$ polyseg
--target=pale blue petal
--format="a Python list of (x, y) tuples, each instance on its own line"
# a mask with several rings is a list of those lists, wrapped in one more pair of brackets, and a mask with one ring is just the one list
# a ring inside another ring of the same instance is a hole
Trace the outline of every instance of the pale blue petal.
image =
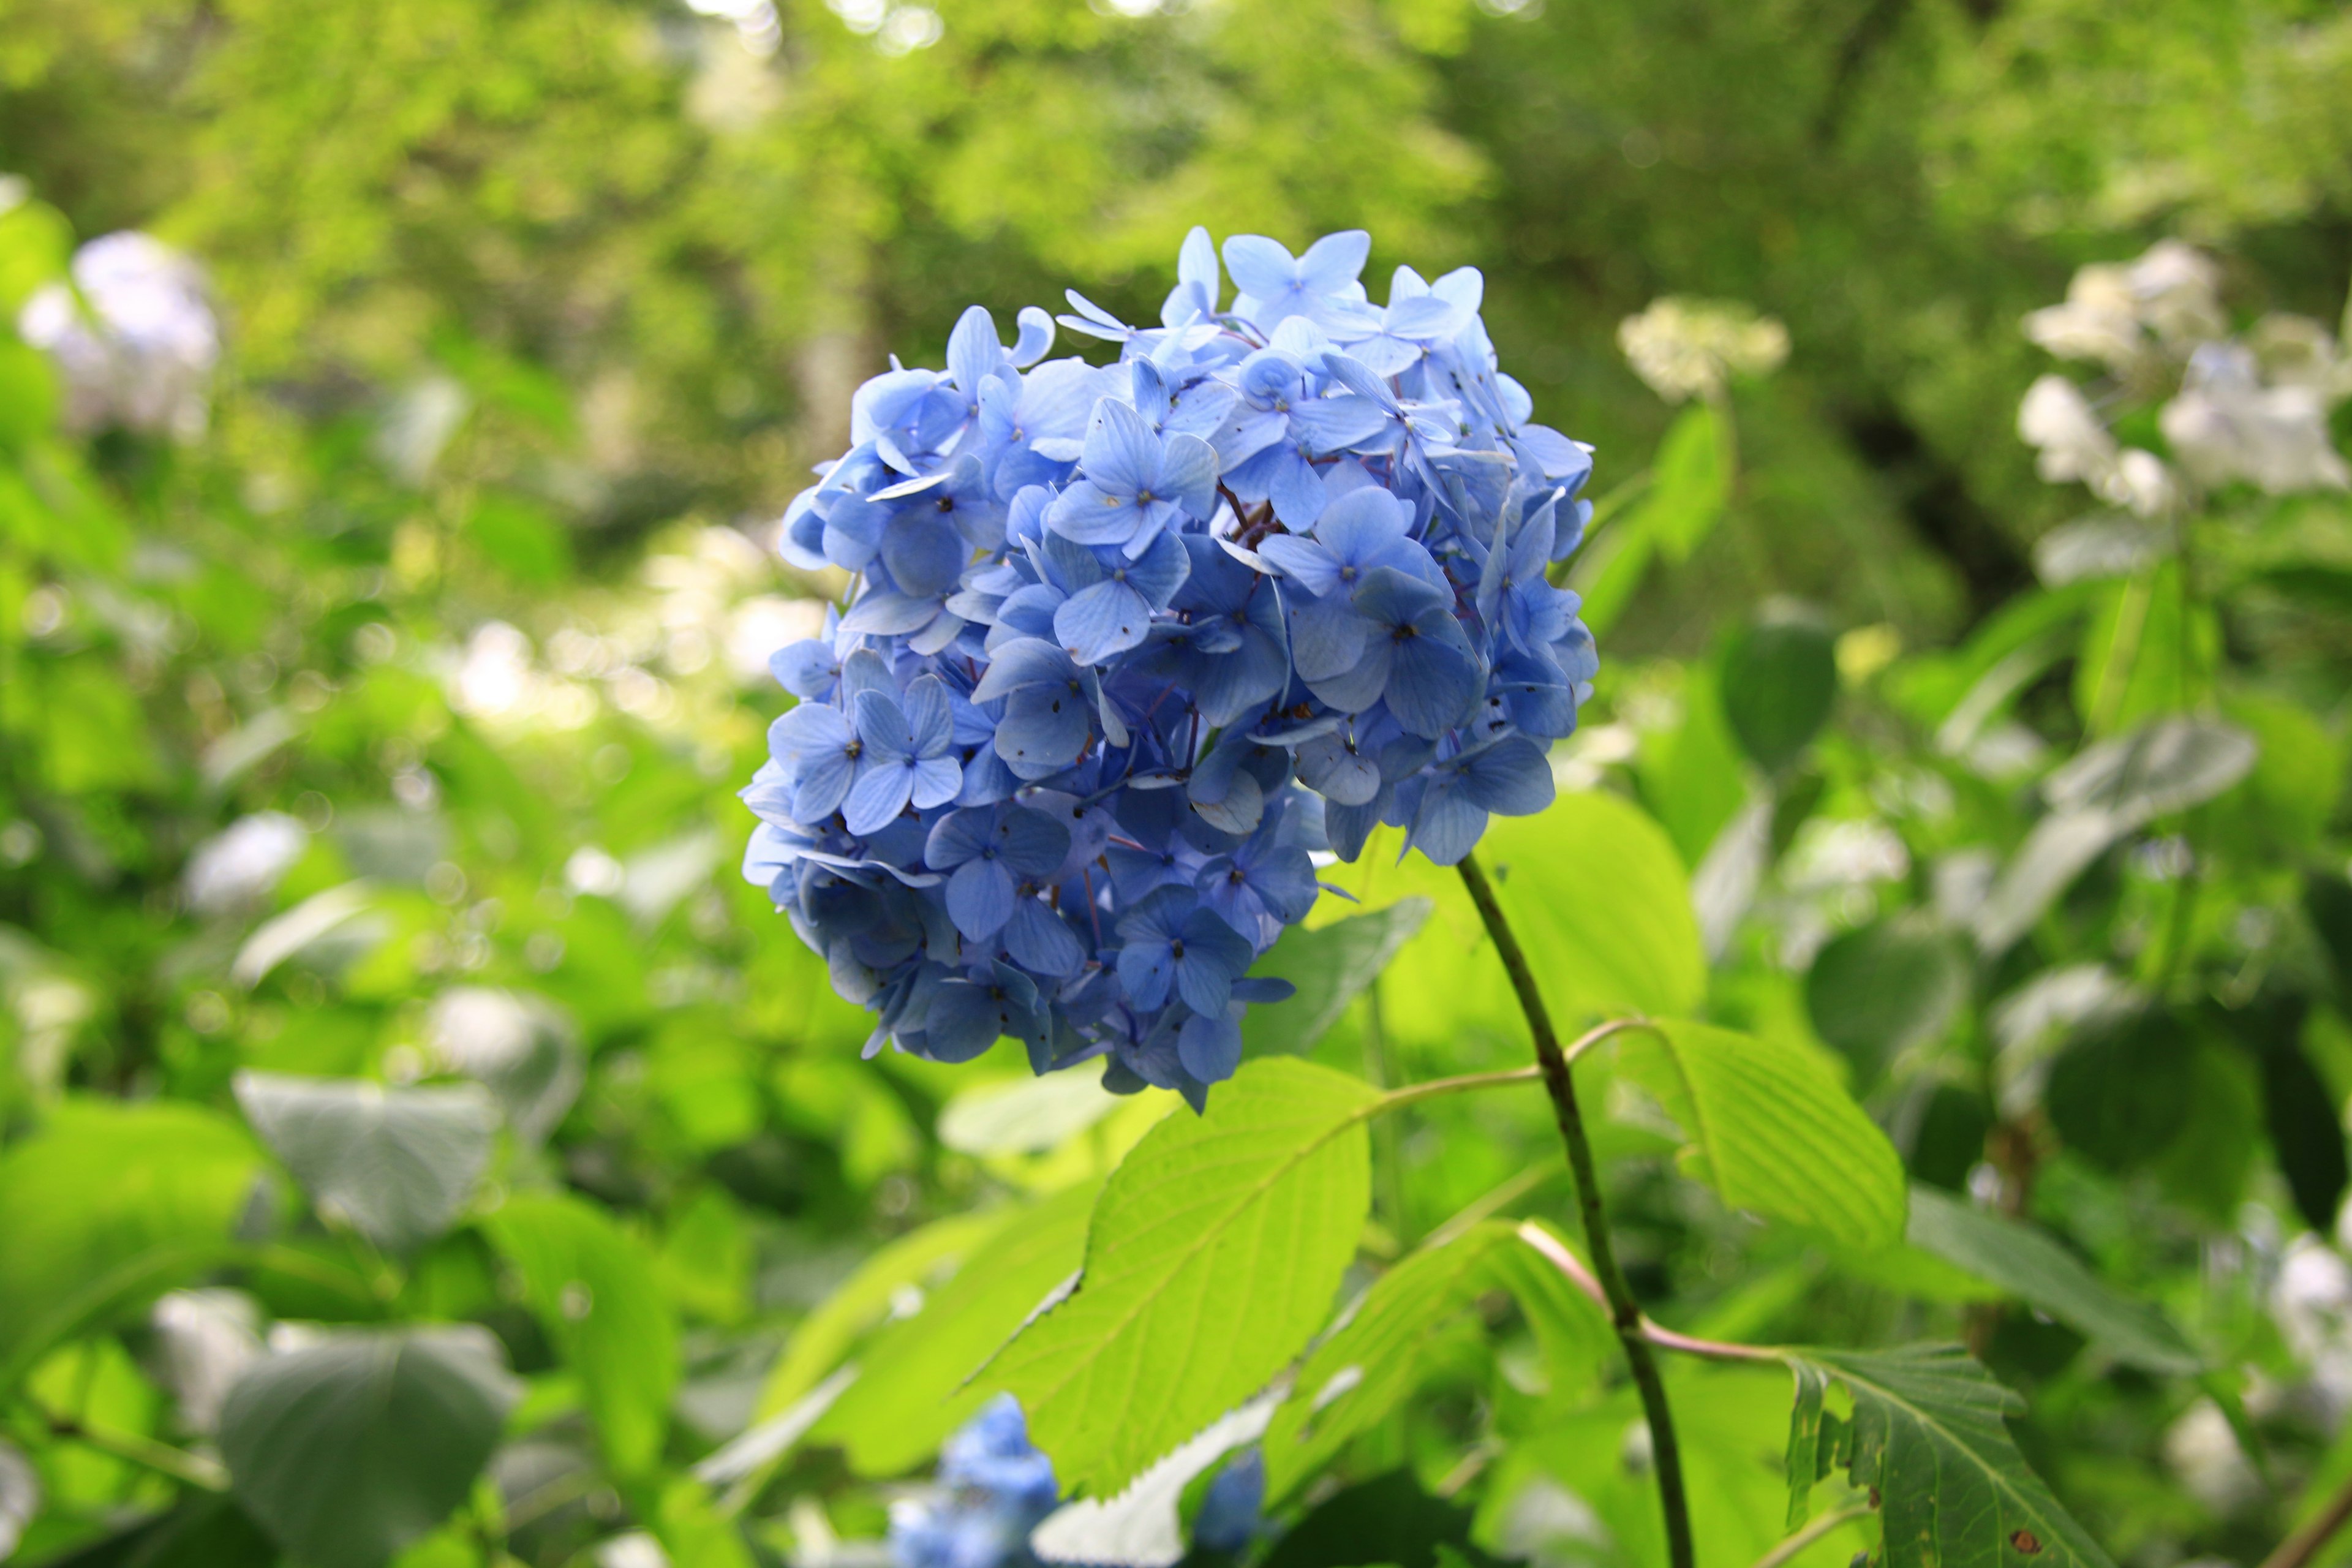
[(1186, 1021), (1178, 1035), (1178, 1058), (1185, 1071), (1204, 1083), (1215, 1083), (1230, 1078), (1240, 1063), (1244, 1041), (1238, 1024), (1227, 1018), (1222, 1011), (1213, 1016), (1196, 1014)]
[(860, 761), (843, 813), (850, 833), (861, 837), (875, 833), (897, 818), (909, 802), (914, 773), (912, 769), (901, 761)]
[(1085, 949), (1068, 925), (1039, 898), (1017, 899), (1002, 939), (1006, 951), (1025, 969), (1034, 973), (1056, 978), (1076, 974), (1085, 964)]
[(1118, 653), (1143, 644), (1149, 633), (1152, 607), (1141, 594), (1123, 581), (1104, 581), (1081, 591), (1055, 613), (1055, 636), (1075, 660), (1087, 666), (1103, 663)]
[(1013, 912), (1015, 888), (1010, 872), (998, 860), (967, 859), (948, 880), (946, 893), (947, 910), (958, 931), (968, 940), (982, 942), (1003, 927)]

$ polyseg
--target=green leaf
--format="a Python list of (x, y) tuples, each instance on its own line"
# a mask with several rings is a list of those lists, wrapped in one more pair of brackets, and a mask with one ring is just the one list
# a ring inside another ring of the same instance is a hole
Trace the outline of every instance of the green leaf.
[(1968, 999), (1972, 978), (1967, 953), (1949, 934), (1918, 921), (1897, 919), (1878, 921), (1838, 935), (1820, 950), (1805, 979), (1805, 1003), (1816, 1034), (1854, 1065), (1861, 1083), (1872, 1082), (1905, 1049), (1938, 1038)]
[(1743, 630), (1724, 650), (1719, 690), (1727, 721), (1745, 752), (1769, 774), (1778, 774), (1798, 757), (1826, 721), (1834, 704), (1838, 687), (1834, 641), (1827, 628), (1805, 618), (1766, 619)]
[(680, 1371), (677, 1327), (657, 1279), (654, 1258), (644, 1245), (616, 1226), (602, 1211), (567, 1194), (514, 1194), (484, 1226), (522, 1282), (525, 1299), (582, 1385), (605, 1455), (614, 1471), (627, 1477), (648, 1469), (658, 1458), (668, 1423), (668, 1407)]
[(1251, 970), (1253, 975), (1288, 979), (1297, 988), (1297, 994), (1280, 1003), (1251, 1005), (1242, 1023), (1246, 1055), (1305, 1054), (1386, 967), (1407, 941), (1423, 928), (1433, 906), (1428, 898), (1409, 897), (1382, 909), (1343, 918), (1316, 928), (1291, 926)]
[(1618, 1037), (1618, 1068), (1656, 1098), (1687, 1139), (1684, 1160), (1691, 1173), (1713, 1186), (1727, 1205), (1808, 1226), (1850, 1246), (1871, 1247), (1898, 1241), (1903, 1232), (1906, 1190), (1900, 1160), (1882, 1131), (1841, 1088), (1824, 1058), (1802, 1047), (1685, 1020), (1659, 1020), (1654, 1029), (1634, 1029)]
[(492, 1339), (476, 1328), (436, 1328), (347, 1334), (258, 1362), (234, 1387), (223, 1410), (219, 1439), (238, 1501), (306, 1568), (374, 1568), (429, 1532), (465, 1500), (497, 1443), (515, 1391)]
[(1488, 1220), (1442, 1244), (1414, 1252), (1373, 1283), (1341, 1327), (1318, 1345), (1299, 1370), (1291, 1396), (1276, 1411), (1264, 1440), (1267, 1500), (1278, 1500), (1323, 1470), (1358, 1435), (1381, 1421), (1419, 1386), (1423, 1352), (1432, 1347), (1440, 1326), (1472, 1305), (1493, 1283), (1486, 1266), (1496, 1250), (1519, 1247), (1513, 1224)]
[(1804, 1350), (1790, 1352), (1791, 1366), (1810, 1365), (1844, 1384), (1853, 1402), (1850, 1479), (1879, 1497), (1885, 1568), (2011, 1568), (2030, 1559), (2037, 1568), (2109, 1568), (2108, 1558), (2056, 1501), (2018, 1453), (2003, 1419), (2022, 1408), (2021, 1402), (1958, 1346), (1923, 1346), (1880, 1352)]
[(1823, 1403), (1829, 1379), (1820, 1368), (1800, 1362), (1791, 1363), (1796, 1387), (1786, 1456), (1789, 1503), (1786, 1524), (1791, 1531), (1804, 1524), (1811, 1514), (1811, 1492), (1822, 1476)]
[(2149, 1007), (2093, 1018), (2052, 1062), (2042, 1097), (2053, 1127), (2070, 1148), (2106, 1169), (2117, 1171), (2137, 1168), (2160, 1155), (2190, 1121), (2198, 1046), (2178, 1018), (2163, 1008)]
[(290, 1171), (321, 1212), (342, 1220), (381, 1249), (406, 1254), (446, 1231), (469, 1198), (488, 1157), (499, 1112), (489, 1094), (478, 1085), (396, 1089), (362, 1080), (306, 1079), (247, 1071), (238, 1075), (235, 1090), (249, 1121)]
[[(1673, 1015), (1696, 1011), (1706, 994), (1708, 970), (1680, 858), (1657, 822), (1620, 796), (1592, 792), (1566, 795), (1537, 816), (1495, 819), (1479, 851), (1559, 1025), (1571, 1030), (1594, 1018), (1634, 1013)], [(1434, 907), (1421, 932), (1400, 950), (1383, 976), (1381, 997), (1386, 1029), (1400, 1046), (1427, 1046), (1441, 1062), (1457, 1058), (1465, 1032), (1485, 1032), (1524, 1053), (1527, 1028), (1507, 976), (1456, 870), (1432, 865), (1417, 854), (1397, 864), (1391, 830), (1384, 829), (1357, 864), (1327, 868), (1322, 876), (1379, 907), (1412, 895), (1430, 898)]]
[(1004, 1223), (995, 1213), (950, 1216), (919, 1228), (878, 1249), (794, 1329), (762, 1389), (755, 1411), (756, 1419), (771, 1418), (796, 1404), (834, 1371), (859, 1339), (887, 1319), (907, 1287), (918, 1287), (971, 1255), (977, 1244)]
[(1041, 1300), (1080, 1268), (1097, 1187), (1088, 1184), (1004, 1215), (948, 1284), (930, 1293), (914, 1316), (889, 1323), (873, 1336), (860, 1354), (860, 1373), (811, 1432), (811, 1442), (839, 1444), (855, 1473), (875, 1477), (899, 1475), (932, 1459), (945, 1437), (972, 1415), (989, 1395), (971, 1377), (1014, 1333)]
[(1487, 1568), (1496, 1561), (1471, 1543), (1472, 1510), (1423, 1491), (1410, 1470), (1399, 1470), (1356, 1483), (1323, 1500), (1286, 1533), (1263, 1561), (1263, 1568), (1351, 1568), (1364, 1564), (1391, 1564), (1398, 1568), (1440, 1568), (1450, 1551), (1454, 1562)]
[(1634, 517), (1670, 563), (1680, 564), (1711, 534), (1722, 516), (1729, 496), (1730, 481), (1720, 415), (1706, 402), (1694, 401), (1678, 416), (1663, 438), (1654, 460), (1654, 479)]
[(1907, 1236), (1909, 1242), (1979, 1278), (1990, 1281), (2104, 1347), (2118, 1359), (2161, 1374), (2193, 1375), (2203, 1370), (2203, 1360), (2158, 1309), (2110, 1289), (2068, 1251), (2031, 1225), (1975, 1206), (1929, 1188), (1913, 1189)]
[(2242, 779), (2256, 761), (2256, 743), (2240, 729), (2210, 721), (2177, 717), (2157, 721), (2123, 736), (2090, 747), (2047, 778), (2042, 788), (2053, 812), (2039, 822), (2011, 858), (1974, 921), (1979, 948), (1990, 954), (2004, 951), (2037, 921), (2045, 909), (2111, 844), (2158, 818), (2210, 800)]
[(2348, 1182), (2346, 1141), (2339, 1103), (2293, 1032), (2273, 1035), (2257, 1057), (2261, 1070), (2264, 1115), (2273, 1150), (2300, 1215), (2320, 1235), (2331, 1234)]
[(42, 1131), (0, 1153), (0, 1394), (11, 1388), (50, 1349), (110, 1314), (143, 1301), (214, 1266), (230, 1250), (236, 1224), (252, 1197), (263, 1164), (259, 1151), (234, 1122), (192, 1105), (153, 1102), (122, 1105), (72, 1100), (55, 1112)]
[(1264, 1385), (1323, 1324), (1369, 1208), (1369, 1152), (1362, 1120), (1377, 1095), (1362, 1082), (1295, 1058), (1275, 1057), (1246, 1064), (1198, 1116), (1174, 1115), (1153, 1129), (1113, 1173), (1095, 1208), (1076, 1291), (1022, 1331), (991, 1366), (987, 1380), (1020, 1395), (1037, 1447), (1053, 1455), (1066, 1488), (1105, 1497)]

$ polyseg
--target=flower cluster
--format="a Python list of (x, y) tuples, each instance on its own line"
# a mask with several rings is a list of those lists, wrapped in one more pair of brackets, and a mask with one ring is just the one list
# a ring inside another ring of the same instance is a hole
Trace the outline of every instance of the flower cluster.
[(1039, 1072), (1106, 1055), (1108, 1088), (1174, 1087), (1196, 1103), (1239, 1062), (1243, 1006), (1286, 989), (1244, 972), (1318, 897), (1313, 855), (1354, 859), (1383, 822), (1439, 864), (1459, 862), (1496, 814), (1536, 813), (1553, 798), (1547, 747), (1570, 731), (1597, 664), (1574, 597), (1548, 580), (1582, 537), (1591, 449), (1532, 421), (1526, 390), (1499, 372), (1478, 313), (1483, 280), (1468, 268), (1430, 281), (1400, 267), (1383, 308), (1357, 281), (1370, 245), (1360, 230), (1324, 237), (1300, 257), (1259, 236), (1213, 244), (1195, 228), (1157, 328), (1131, 328), (1074, 292), (1065, 327), (1121, 347), (1114, 365), (1046, 358), (1056, 321), (1030, 308), (1008, 350), (985, 310), (968, 310), (950, 338), (945, 372), (895, 366), (854, 396), (853, 445), (786, 513), (783, 550), (799, 565), (853, 573), (856, 588), (822, 637), (780, 650), (771, 667), (800, 702), (773, 725), (770, 758), (744, 795), (761, 818), (745, 867), (828, 963), (837, 988), (881, 1015), (874, 1039), (935, 1060), (969, 1060), (1005, 1034), (1024, 1039)]
[[(2211, 258), (2180, 242), (2167, 240), (2127, 265), (2089, 265), (2077, 271), (2063, 303), (2032, 311), (2023, 321), (2028, 339), (2060, 358), (2099, 363), (2108, 378), (2087, 392), (2064, 375), (2044, 374), (2032, 384), (2019, 412), (2018, 433), (2038, 451), (2037, 471), (2050, 482), (2082, 481), (2109, 503), (2147, 519), (2172, 511), (2183, 502), (2182, 472), (2194, 487), (2216, 489), (2242, 479), (2272, 494), (2352, 486), (2352, 471), (2331, 444), (2330, 409), (2352, 392), (2352, 361), (2325, 326), (2305, 317), (2266, 315), (2243, 338), (2232, 337), (2219, 299), (2221, 269)], [(2108, 426), (2123, 408), (2164, 395), (2157, 422), (2179, 471), (2147, 449), (2122, 447)]]
[(1001, 1394), (943, 1445), (935, 1494), (901, 1500), (891, 1510), (889, 1536), (892, 1557), (900, 1568), (1028, 1568), (1037, 1561), (1027, 1546), (1030, 1533), (1057, 1505), (1059, 1491), (1050, 1459), (1030, 1445), (1021, 1407), (1011, 1394)]
[(74, 431), (89, 433), (112, 426), (188, 440), (202, 434), (207, 416), (207, 388), (219, 352), (218, 324), (205, 297), (204, 276), (189, 258), (142, 232), (125, 231), (104, 236), (79, 247), (70, 265), (72, 286), (52, 283), (36, 292), (19, 313), (18, 331), (26, 342), (49, 353), (67, 391), (66, 423)]

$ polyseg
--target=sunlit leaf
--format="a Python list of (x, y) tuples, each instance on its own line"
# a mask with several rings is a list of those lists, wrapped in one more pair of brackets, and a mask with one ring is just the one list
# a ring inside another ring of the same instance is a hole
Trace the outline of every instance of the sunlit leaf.
[(668, 1425), (668, 1406), (680, 1368), (677, 1325), (659, 1285), (651, 1252), (594, 1206), (563, 1194), (519, 1194), (509, 1197), (485, 1225), (501, 1254), (520, 1279), (526, 1300), (581, 1383), (604, 1452), (614, 1468), (624, 1475), (644, 1470), (656, 1459)]
[(1668, 1020), (1619, 1036), (1618, 1068), (1654, 1097), (1687, 1139), (1684, 1159), (1692, 1173), (1714, 1187), (1727, 1205), (1812, 1227), (1850, 1245), (1865, 1247), (1895, 1241), (1903, 1232), (1906, 1191), (1900, 1161), (1883, 1133), (1840, 1087), (1826, 1060), (1801, 1047), (1689, 1021)]
[(1369, 1157), (1361, 1114), (1374, 1094), (1364, 1083), (1291, 1058), (1250, 1062), (1213, 1097), (1205, 1116), (1174, 1115), (1153, 1130), (1113, 1173), (1096, 1206), (1076, 1291), (1024, 1330), (991, 1365), (984, 1379), (1020, 1396), (1034, 1443), (1052, 1456), (1066, 1489), (1108, 1496), (1213, 1419), (1259, 1390), (1323, 1323), (1369, 1207)]

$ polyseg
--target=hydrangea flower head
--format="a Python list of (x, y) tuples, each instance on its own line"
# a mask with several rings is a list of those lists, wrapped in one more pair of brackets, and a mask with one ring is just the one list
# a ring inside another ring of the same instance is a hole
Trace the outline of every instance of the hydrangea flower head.
[(1175, 1088), (1195, 1105), (1239, 1064), (1244, 1010), (1289, 990), (1249, 970), (1316, 902), (1318, 858), (1355, 859), (1382, 823), (1438, 864), (1458, 863), (1496, 814), (1533, 814), (1553, 798), (1547, 749), (1572, 731), (1597, 665), (1576, 597), (1548, 580), (1583, 537), (1591, 449), (1532, 420), (1531, 398), (1500, 369), (1478, 313), (1484, 282), (1467, 268), (1430, 281), (1400, 267), (1381, 306), (1360, 281), (1370, 241), (1360, 230), (1324, 237), (1297, 256), (1270, 238), (1242, 235), (1218, 247), (1195, 228), (1157, 326), (1132, 327), (1074, 292), (1059, 326), (1117, 348), (1114, 363), (1049, 358), (1057, 320), (1028, 308), (1010, 348), (979, 306), (956, 322), (943, 372), (897, 364), (854, 397), (851, 446), (786, 511), (782, 549), (796, 564), (853, 574), (823, 637), (779, 650), (771, 668), (800, 702), (774, 722), (768, 760), (743, 795), (760, 818), (745, 863), (848, 996), (879, 1014), (867, 1053), (886, 1044), (933, 1060), (963, 1061), (1013, 1036), (1041, 1073), (1101, 1058), (1109, 1089)]
[(893, 1560), (902, 1568), (1033, 1568), (1037, 1560), (1028, 1548), (1029, 1533), (1055, 1508), (1060, 1495), (1050, 1459), (1030, 1445), (1021, 1407), (1011, 1394), (1000, 1394), (948, 1439), (941, 1451), (936, 1490), (892, 1505), (889, 1538)]

